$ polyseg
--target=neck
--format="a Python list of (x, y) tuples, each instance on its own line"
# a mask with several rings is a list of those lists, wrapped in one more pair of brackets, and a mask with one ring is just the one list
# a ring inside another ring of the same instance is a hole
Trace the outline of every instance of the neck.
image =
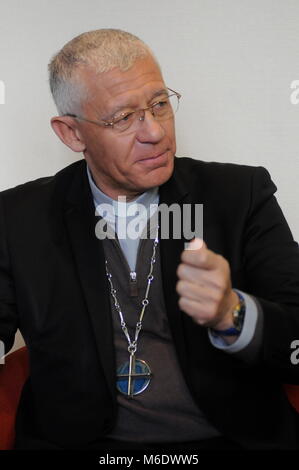
[(104, 184), (97, 176), (96, 172), (91, 169), (88, 165), (89, 172), (92, 179), (94, 183), (100, 191), (110, 198), (117, 201), (119, 197), (126, 197), (126, 202), (130, 202), (134, 200), (140, 196), (145, 191), (129, 191), (126, 189), (114, 188), (110, 186)]

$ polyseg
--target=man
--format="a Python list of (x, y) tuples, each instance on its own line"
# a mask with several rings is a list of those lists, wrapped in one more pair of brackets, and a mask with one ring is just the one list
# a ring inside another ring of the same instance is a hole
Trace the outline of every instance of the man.
[[(74, 151), (83, 153), (84, 159), (69, 166), (53, 177), (44, 178), (1, 193), (0, 202), (1, 231), (0, 240), (0, 336), (9, 351), (17, 328), (21, 330), (30, 354), (30, 376), (23, 391), (18, 411), (16, 449), (157, 449), (172, 444), (186, 448), (277, 449), (296, 448), (298, 444), (298, 417), (286, 398), (282, 383), (298, 383), (298, 368), (290, 362), (290, 345), (299, 333), (299, 251), (273, 195), (276, 189), (265, 169), (227, 164), (208, 163), (176, 157), (174, 118), (170, 100), (179, 101), (180, 95), (166, 86), (156, 60), (147, 46), (133, 35), (117, 30), (100, 30), (82, 34), (67, 44), (50, 62), (50, 85), (59, 113), (51, 122), (55, 134)], [(185, 239), (170, 235), (168, 239), (162, 237), (158, 223), (144, 225), (145, 237), (122, 239), (119, 235), (119, 222), (125, 222), (116, 200), (125, 196), (125, 208), (138, 203), (146, 207), (159, 204), (204, 204), (204, 242), (197, 238), (184, 250)], [(94, 210), (105, 205), (115, 208), (117, 223), (114, 227), (115, 238), (97, 236), (96, 225), (108, 215)], [(19, 227), (19, 214), (27, 221)]]

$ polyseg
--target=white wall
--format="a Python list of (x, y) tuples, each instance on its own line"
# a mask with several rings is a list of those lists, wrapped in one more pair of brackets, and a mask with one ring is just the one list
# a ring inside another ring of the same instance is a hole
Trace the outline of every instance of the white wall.
[[(84, 31), (105, 27), (115, 27), (127, 30), (139, 36), (152, 47), (161, 63), (167, 84), (182, 93), (183, 97), (177, 120), (178, 155), (191, 156), (205, 160), (228, 161), (267, 167), (279, 189), (277, 196), (295, 237), (299, 240), (299, 183), (299, 104), (292, 104), (290, 100), (292, 82), (299, 79), (299, 0), (153, 0), (149, 2), (138, 0), (0, 0), (0, 190), (36, 178), (54, 173), (78, 157), (60, 143), (49, 126), (49, 118), (56, 113), (48, 88), (47, 77), (47, 64), (51, 56), (74, 36)], [(5, 87), (5, 103), (3, 104), (3, 83)]]

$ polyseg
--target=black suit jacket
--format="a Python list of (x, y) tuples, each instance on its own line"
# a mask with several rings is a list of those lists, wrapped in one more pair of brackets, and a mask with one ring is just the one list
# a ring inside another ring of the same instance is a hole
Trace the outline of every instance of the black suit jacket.
[[(3, 192), (0, 196), (0, 339), (4, 341), (7, 351), (12, 346), (16, 329), (20, 328), (30, 354), (30, 376), (22, 393), (17, 422), (17, 448), (89, 448), (104, 441), (106, 435), (114, 426), (116, 414), (115, 361), (108, 285), (105, 273), (102, 244), (95, 236), (95, 221), (94, 208), (86, 173), (86, 161), (79, 161), (62, 170), (53, 177), (43, 178)], [(208, 163), (185, 158), (176, 159), (174, 175), (160, 189), (160, 203), (204, 203), (204, 238), (209, 248), (224, 256), (230, 262), (233, 286), (255, 296), (263, 311), (262, 345), (253, 361), (244, 360), (241, 353), (228, 354), (212, 346), (205, 328), (195, 324), (189, 316), (179, 310), (176, 290), (176, 271), (185, 240), (170, 239), (160, 241), (163, 286), (168, 317), (180, 366), (192, 395), (209, 420), (226, 436), (249, 448), (275, 448), (296, 447), (298, 440), (298, 420), (295, 410), (290, 406), (283, 390), (283, 382), (298, 383), (299, 366), (292, 365), (290, 343), (299, 337), (299, 252), (273, 194), (276, 189), (265, 169), (230, 164)]]

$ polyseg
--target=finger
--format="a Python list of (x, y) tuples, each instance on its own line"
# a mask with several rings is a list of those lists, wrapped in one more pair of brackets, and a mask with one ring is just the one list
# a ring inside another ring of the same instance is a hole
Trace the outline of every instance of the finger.
[(184, 298), (197, 303), (199, 307), (204, 306), (209, 309), (210, 308), (213, 310), (214, 307), (220, 304), (222, 297), (221, 292), (217, 292), (212, 288), (205, 285), (197, 285), (184, 281), (178, 281), (176, 288), (179, 295)]
[(212, 304), (221, 302), (224, 293), (220, 290), (216, 290), (212, 285), (203, 284), (201, 285), (192, 283), (185, 281), (181, 280), (177, 282), (176, 289), (179, 295), (188, 299), (196, 301), (202, 304), (207, 303)]
[(221, 270), (207, 270), (193, 266), (185, 263), (181, 263), (177, 269), (177, 276), (179, 280), (184, 280), (197, 285), (204, 285), (208, 286), (209, 285), (217, 287), (222, 285), (222, 274)]
[(187, 314), (197, 323), (201, 325), (207, 325), (207, 327), (210, 322), (213, 322), (213, 317), (208, 311), (205, 304), (198, 304), (200, 303), (189, 299), (185, 297), (180, 297), (179, 301), (178, 302), (180, 309)]
[(202, 302), (204, 298), (206, 295), (206, 289), (204, 285), (201, 285), (193, 283), (184, 280), (180, 280), (177, 282), (176, 289), (177, 293), (181, 296), (195, 301)]
[(191, 282), (197, 284), (202, 284), (206, 281), (205, 274), (206, 274), (204, 270), (199, 268), (185, 263), (181, 263), (178, 267), (177, 271), (177, 275), (180, 280), (183, 280)]

